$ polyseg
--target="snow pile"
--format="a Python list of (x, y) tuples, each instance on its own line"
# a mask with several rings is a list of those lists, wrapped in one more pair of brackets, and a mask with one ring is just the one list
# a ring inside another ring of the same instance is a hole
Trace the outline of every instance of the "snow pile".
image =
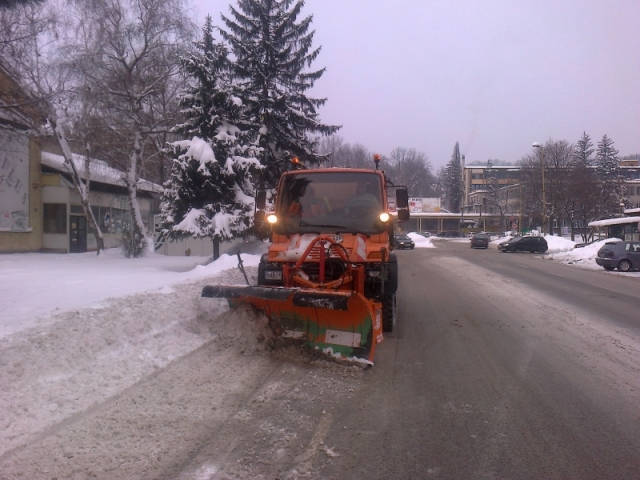
[[(565, 252), (570, 251), (574, 248), (575, 242), (563, 237), (548, 235), (544, 236), (548, 246), (547, 255), (556, 254), (561, 252)], [(496, 247), (500, 244), (508, 241), (515, 237), (511, 235), (507, 235), (491, 241), (490, 244)]]
[(567, 264), (576, 264), (582, 267), (593, 269), (601, 269), (603, 268), (596, 264), (595, 259), (599, 250), (605, 243), (610, 242), (621, 241), (616, 238), (610, 238), (595, 242), (582, 248), (574, 248), (573, 250), (550, 254), (551, 259)]
[(408, 233), (408, 235), (415, 244), (415, 248), (435, 248), (435, 246), (432, 242), (430, 238), (427, 238), (415, 232)]
[(546, 254), (553, 254), (563, 252), (571, 251), (574, 247), (575, 243), (569, 239), (563, 237), (551, 235), (545, 235), (544, 237), (547, 243), (548, 247)]
[(264, 314), (258, 313), (249, 306), (242, 306), (224, 315), (220, 315), (220, 301), (224, 304), (224, 310), (227, 304), (226, 300), (212, 299), (202, 299), (200, 303), (202, 309), (205, 313), (205, 318), (215, 319), (215, 325), (212, 329), (215, 333), (215, 341), (219, 343), (225, 348), (235, 348), (242, 354), (259, 352), (271, 348), (273, 336), (272, 332), (268, 325), (268, 319)]
[[(98, 257), (93, 254), (63, 255), (21, 254), (0, 256), (0, 267), (3, 272), (0, 291), (0, 304), (7, 307), (3, 310), (0, 333), (0, 383), (3, 387), (0, 409), (3, 427), (0, 431), (0, 455), (33, 441), (42, 432), (115, 396), (173, 362), (190, 354), (210, 342), (218, 342), (222, 348), (241, 353), (263, 350), (269, 332), (266, 318), (244, 308), (230, 313), (226, 300), (201, 298), (202, 286), (209, 284), (245, 284), (244, 276), (237, 268), (237, 256), (222, 255), (215, 263), (204, 257), (168, 257), (153, 255), (139, 259), (124, 259), (113, 249)], [(255, 285), (260, 255), (241, 254), (249, 281)], [(252, 244), (249, 249), (262, 250)]]
[[(118, 249), (109, 249), (98, 256), (94, 253), (76, 254), (22, 254), (0, 255), (0, 304), (2, 308), (0, 315), (0, 338), (37, 325), (42, 326), (51, 314), (76, 308), (92, 306), (100, 309), (108, 298), (166, 289), (172, 285), (216, 276), (224, 270), (236, 268), (238, 261), (236, 256), (222, 255), (215, 263), (211, 263), (211, 257), (171, 257), (150, 253), (141, 258), (125, 259)], [(244, 266), (258, 266), (260, 254), (249, 254), (242, 253)], [(238, 250), (246, 251), (243, 247), (247, 245), (247, 249), (259, 250), (252, 244), (239, 244)]]
[[(555, 260), (565, 264), (576, 265), (585, 268), (597, 270), (603, 268), (596, 264), (595, 259), (600, 248), (607, 242), (621, 241), (615, 238), (604, 239), (581, 248), (575, 248), (576, 243), (565, 237), (546, 235), (544, 237), (548, 245), (548, 249), (544, 258)], [(496, 246), (501, 243), (510, 240), (513, 236), (507, 236), (492, 241), (491, 244)]]

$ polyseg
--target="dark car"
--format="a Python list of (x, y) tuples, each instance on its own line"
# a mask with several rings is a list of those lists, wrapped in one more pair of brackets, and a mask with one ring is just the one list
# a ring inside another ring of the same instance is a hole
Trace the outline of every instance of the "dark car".
[(489, 245), (490, 239), (489, 235), (485, 233), (476, 233), (471, 239), (470, 244), (472, 248), (483, 248), (487, 249)]
[(503, 252), (510, 252), (527, 251), (533, 253), (539, 252), (540, 253), (544, 253), (549, 249), (546, 241), (543, 237), (537, 236), (516, 236), (509, 240), (498, 245), (498, 249)]
[(394, 236), (395, 244), (395, 248), (400, 249), (414, 249), (415, 245), (413, 241), (406, 235), (396, 235)]
[(633, 269), (640, 269), (640, 242), (636, 241), (619, 241), (617, 242), (607, 242), (598, 252), (596, 259), (596, 263), (601, 266), (606, 270), (613, 270), (616, 268), (620, 271), (627, 272)]

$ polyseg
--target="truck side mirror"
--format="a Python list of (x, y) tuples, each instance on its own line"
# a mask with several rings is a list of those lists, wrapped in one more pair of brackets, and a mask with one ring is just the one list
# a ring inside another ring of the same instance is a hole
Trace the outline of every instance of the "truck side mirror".
[(408, 209), (404, 209), (400, 210), (397, 210), (397, 214), (399, 222), (400, 221), (404, 221), (409, 219), (410, 217), (410, 213)]
[(256, 193), (256, 209), (259, 210), (264, 210), (266, 207), (266, 190), (258, 190)]
[(407, 188), (398, 188), (396, 191), (396, 206), (398, 210), (403, 209), (408, 209), (409, 204), (408, 197), (408, 193), (406, 189)]

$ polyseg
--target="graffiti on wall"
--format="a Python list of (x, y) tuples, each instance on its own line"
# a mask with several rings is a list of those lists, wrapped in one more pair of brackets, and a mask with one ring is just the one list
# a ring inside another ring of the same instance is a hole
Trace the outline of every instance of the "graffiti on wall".
[(27, 231), (29, 226), (29, 141), (27, 136), (0, 129), (0, 230), (11, 231)]

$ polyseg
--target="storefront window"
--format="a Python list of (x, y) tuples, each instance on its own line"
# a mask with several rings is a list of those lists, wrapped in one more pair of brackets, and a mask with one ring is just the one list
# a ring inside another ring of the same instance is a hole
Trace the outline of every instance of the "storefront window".
[(120, 209), (113, 208), (111, 213), (112, 215), (110, 223), (109, 233), (122, 233), (124, 229), (131, 230), (131, 216), (129, 211)]
[(67, 234), (67, 209), (66, 204), (43, 204), (43, 227), (44, 233), (57, 234)]
[(111, 207), (96, 206), (92, 206), (92, 211), (102, 233), (110, 233), (111, 219)]

